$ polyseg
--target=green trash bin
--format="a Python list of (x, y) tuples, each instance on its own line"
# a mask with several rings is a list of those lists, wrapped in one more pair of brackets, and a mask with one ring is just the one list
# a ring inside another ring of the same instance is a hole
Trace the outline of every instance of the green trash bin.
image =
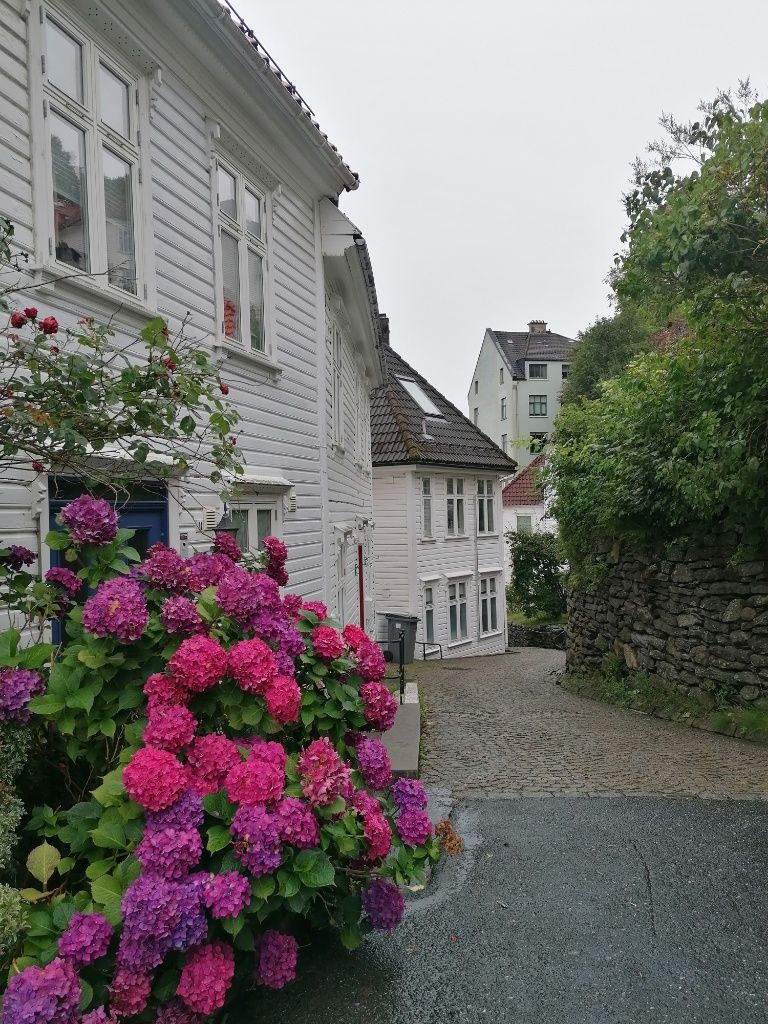
[(393, 662), (397, 664), (399, 656), (399, 640), (401, 630), (404, 635), (404, 663), (408, 664), (412, 663), (414, 659), (417, 625), (419, 620), (417, 616), (398, 613), (384, 613), (387, 624), (387, 645), (391, 653)]

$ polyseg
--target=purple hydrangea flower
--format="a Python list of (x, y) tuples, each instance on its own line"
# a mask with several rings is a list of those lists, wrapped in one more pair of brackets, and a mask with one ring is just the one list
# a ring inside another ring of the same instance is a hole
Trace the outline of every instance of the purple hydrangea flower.
[(366, 785), (375, 790), (382, 790), (387, 788), (391, 782), (392, 776), (390, 761), (386, 748), (380, 741), (370, 738), (362, 738), (357, 742), (356, 749), (360, 770)]
[(95, 636), (102, 637), (113, 635), (123, 643), (130, 643), (141, 637), (149, 621), (149, 614), (140, 584), (133, 580), (125, 578), (115, 578), (102, 583), (92, 597), (88, 599), (83, 609), (82, 622), (84, 628)]
[(3, 1005), (3, 1024), (73, 1024), (77, 1021), (80, 996), (80, 985), (74, 969), (70, 963), (57, 957), (44, 967), (29, 966), (11, 979), (5, 993)]
[(140, 571), (156, 589), (175, 590), (184, 587), (183, 575), (185, 570), (185, 561), (175, 549), (158, 542), (149, 549), (147, 557), (140, 567)]
[(416, 779), (402, 777), (396, 780), (392, 788), (392, 798), (400, 811), (408, 810), (421, 811), (426, 810), (428, 803), (428, 796), (421, 782)]
[(70, 597), (75, 596), (82, 586), (83, 581), (72, 571), (64, 567), (52, 567), (45, 573), (45, 582), (52, 585), (56, 585), (62, 587)]
[(117, 533), (118, 517), (113, 507), (108, 501), (87, 495), (82, 495), (64, 507), (60, 514), (60, 520), (68, 529), (72, 540), (77, 544), (89, 543), (98, 546), (106, 545), (115, 539)]
[(174, 635), (189, 636), (206, 632), (205, 626), (194, 602), (183, 596), (172, 596), (165, 601), (160, 612), (160, 619), (168, 633)]
[(270, 873), (279, 867), (282, 855), (279, 820), (258, 805), (242, 805), (237, 810), (230, 826), (235, 854), (255, 878)]
[(234, 562), (238, 562), (242, 556), (240, 548), (235, 540), (230, 534), (223, 532), (216, 532), (213, 547), (216, 552), (223, 554), (229, 558)]
[(146, 812), (146, 824), (147, 830), (153, 830), (174, 829), (180, 831), (197, 829), (203, 824), (203, 812), (202, 799), (191, 787), (181, 795), (177, 801), (165, 809), (155, 812)]
[(60, 956), (77, 967), (83, 967), (106, 955), (113, 932), (112, 926), (102, 914), (96, 913), (88, 914), (77, 912), (71, 918), (67, 928), (59, 940), (58, 947)]
[(275, 810), (275, 814), (279, 822), (280, 837), (283, 841), (295, 846), (301, 850), (318, 846), (320, 841), (320, 831), (319, 824), (310, 806), (299, 798), (291, 797), (285, 797), (280, 800)]
[(404, 810), (396, 817), (396, 825), (398, 833), (403, 842), (413, 847), (423, 845), (433, 833), (433, 826), (427, 814), (422, 811), (414, 810)]
[(250, 903), (252, 894), (250, 880), (235, 870), (217, 875), (210, 875), (203, 881), (203, 900), (214, 918), (235, 917)]
[(405, 901), (398, 888), (391, 880), (377, 877), (373, 879), (361, 895), (362, 906), (373, 928), (385, 931), (393, 931), (401, 921), (405, 910)]
[(143, 974), (159, 966), (171, 950), (182, 952), (204, 940), (208, 933), (200, 879), (195, 875), (178, 882), (151, 876), (140, 876), (126, 891), (122, 899), (123, 925), (116, 961), (123, 968)]
[(155, 1024), (202, 1024), (203, 1018), (201, 1015), (191, 1010), (178, 997), (171, 1000), (160, 1008), (155, 1019)]
[(153, 875), (170, 880), (178, 880), (184, 878), (198, 863), (202, 854), (202, 844), (199, 832), (195, 829), (181, 831), (169, 828), (159, 829), (148, 828), (136, 848), (135, 853), (145, 875)]
[(281, 989), (295, 978), (298, 952), (298, 943), (293, 936), (273, 930), (267, 930), (259, 937), (257, 950), (256, 979), (258, 983), (272, 989)]
[(5, 564), (13, 571), (19, 571), (25, 566), (33, 564), (36, 560), (36, 554), (24, 546), (13, 544), (8, 547), (7, 552), (0, 560)]
[(81, 1024), (107, 1024), (113, 1022), (117, 1024), (118, 1018), (108, 1013), (104, 1006), (99, 1006), (83, 1015), (81, 1019)]
[(234, 566), (221, 579), (217, 587), (216, 599), (222, 611), (245, 629), (266, 640), (272, 639), (279, 623), (283, 622), (286, 618), (277, 583), (263, 573), (252, 573), (238, 566)]
[(31, 698), (42, 694), (45, 689), (45, 684), (40, 674), (32, 670), (13, 668), (0, 668), (0, 722), (9, 721), (23, 724), (29, 721), (30, 715), (27, 706)]

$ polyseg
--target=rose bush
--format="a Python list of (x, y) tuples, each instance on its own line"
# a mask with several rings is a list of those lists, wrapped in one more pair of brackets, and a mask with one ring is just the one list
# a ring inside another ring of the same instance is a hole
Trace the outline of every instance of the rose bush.
[(248, 986), (282, 987), (295, 975), (300, 939), (310, 929), (334, 927), (349, 950), (372, 928), (392, 930), (403, 914), (402, 886), (424, 883), (426, 863), (439, 854), (419, 782), (392, 783), (387, 750), (371, 732), (392, 726), (397, 703), (383, 682), (385, 663), (380, 651), (358, 626), (338, 630), (322, 606), (279, 591), (285, 579), (285, 545), (270, 538), (258, 567), (246, 568), (231, 537), (219, 537), (213, 551), (186, 558), (157, 544), (142, 563), (130, 545), (131, 531), (121, 530), (93, 500), (77, 499), (59, 515), (64, 530), (51, 533), (47, 541), (78, 569), (79, 588), (67, 587), (62, 619), (67, 639), (50, 668), (38, 666), (46, 687), (30, 682), (26, 707), (42, 726), (38, 755), (46, 760), (50, 799), (32, 811), (28, 828), (38, 845), (29, 856), (30, 872), (43, 886), (23, 890), (33, 905), (24, 944), (6, 993), (4, 1024), (66, 1023), (79, 1016), (90, 1024), (125, 1017), (191, 1022), (220, 1010)]

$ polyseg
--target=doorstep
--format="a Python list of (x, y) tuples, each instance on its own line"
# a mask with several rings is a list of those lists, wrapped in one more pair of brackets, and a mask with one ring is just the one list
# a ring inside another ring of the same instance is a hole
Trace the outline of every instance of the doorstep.
[(398, 705), (396, 718), (393, 727), (384, 734), (381, 738), (389, 754), (392, 769), (394, 776), (419, 777), (420, 717), (420, 705), (417, 685), (410, 681), (406, 686), (403, 704)]

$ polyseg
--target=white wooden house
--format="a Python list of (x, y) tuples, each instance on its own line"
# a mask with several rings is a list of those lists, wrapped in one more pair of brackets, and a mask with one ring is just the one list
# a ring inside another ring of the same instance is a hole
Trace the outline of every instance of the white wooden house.
[[(557, 521), (549, 513), (550, 501), (539, 480), (539, 475), (545, 464), (545, 454), (540, 453), (526, 466), (518, 471), (502, 489), (503, 526), (505, 538), (508, 532), (525, 533), (557, 532)], [(505, 544), (505, 577), (508, 583), (511, 579), (511, 554), (508, 544)]]
[[(247, 462), (244, 498), (232, 509), (243, 539), (254, 548), (267, 533), (282, 535), (289, 547), (290, 586), (307, 597), (324, 598), (347, 622), (373, 616), (369, 394), (382, 381), (376, 296), (367, 248), (357, 229), (338, 211), (338, 196), (359, 181), (320, 129), (307, 105), (243, 22), (215, 0), (0, 0), (0, 209), (16, 226), (16, 239), (30, 256), (29, 283), (38, 287), (18, 297), (69, 326), (86, 313), (103, 322), (109, 317), (128, 350), (145, 322), (159, 313), (175, 328), (186, 318), (187, 334), (214, 351), (242, 419), (241, 445)], [(203, 546), (222, 513), (221, 503), (202, 479), (179, 477), (161, 494), (139, 490), (125, 507), (142, 547), (160, 538), (188, 552)], [(0, 528), (5, 538), (35, 546), (57, 508), (44, 474), (0, 478)], [(48, 553), (41, 548), (41, 569), (47, 567)]]
[(374, 544), (376, 559), (376, 608), (379, 619), (379, 636), (384, 635), (383, 615), (390, 613), (418, 616), (416, 656), (454, 657), (504, 652), (506, 645), (506, 606), (504, 588), (504, 550), (500, 481), (514, 472), (516, 464), (427, 381), (386, 344), (382, 350), (387, 378), (386, 385), (374, 393), (372, 411), (373, 498), (375, 523)]

